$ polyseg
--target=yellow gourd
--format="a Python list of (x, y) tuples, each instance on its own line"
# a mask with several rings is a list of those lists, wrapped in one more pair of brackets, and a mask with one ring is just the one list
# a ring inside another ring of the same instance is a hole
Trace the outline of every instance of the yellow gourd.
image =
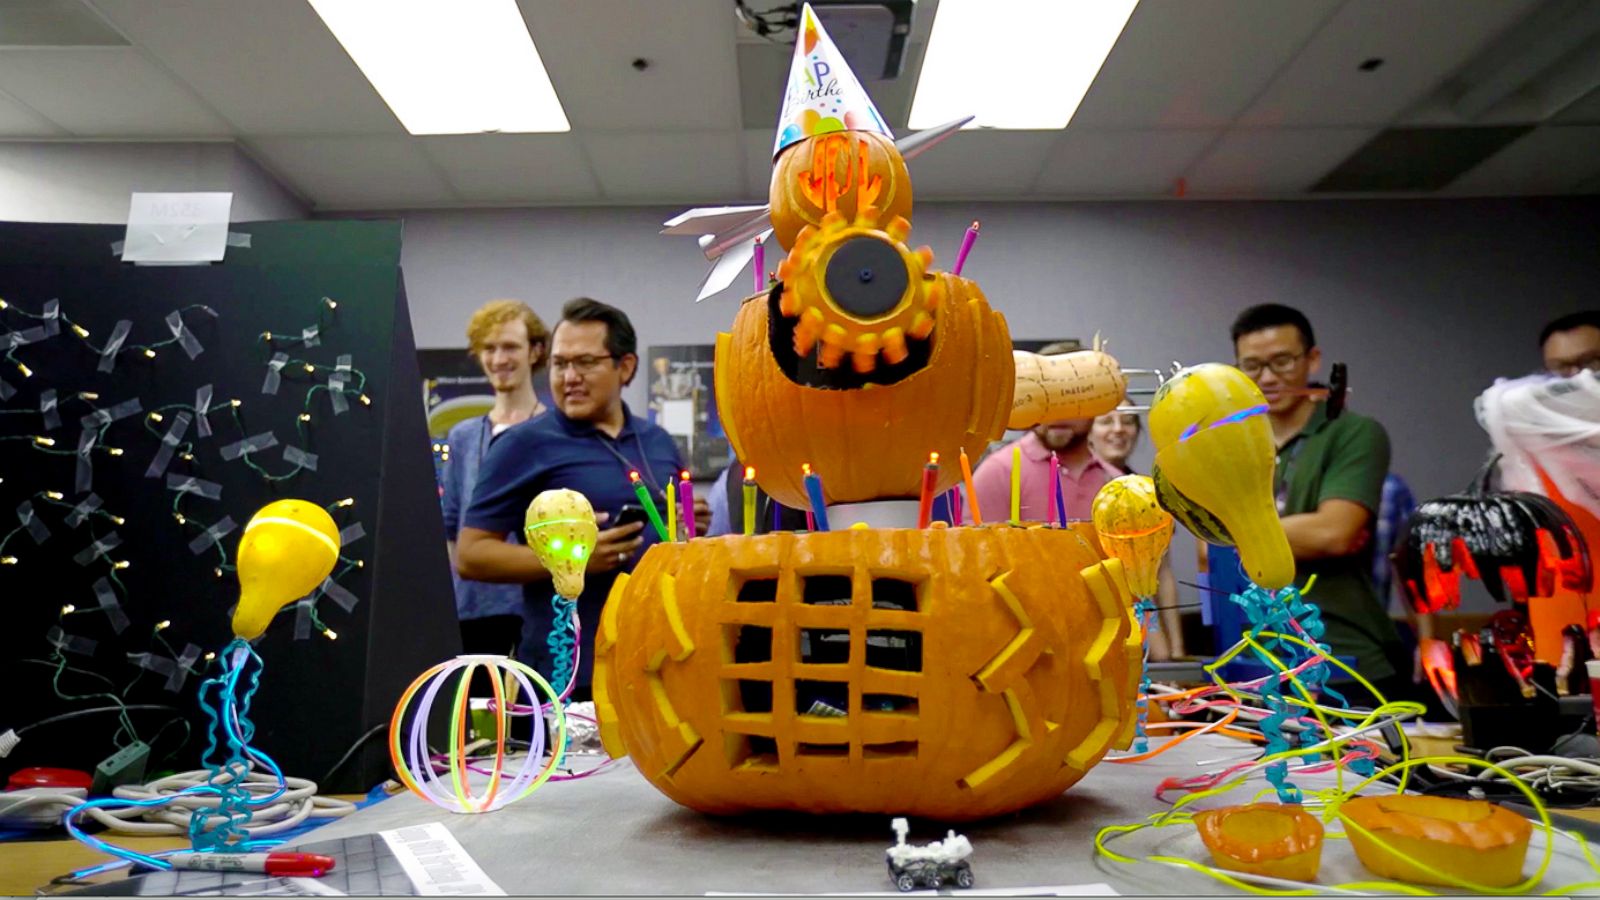
[(1153, 480), (1147, 476), (1125, 475), (1106, 483), (1096, 495), (1092, 509), (1092, 517), (1101, 546), (1108, 556), (1121, 560), (1132, 592), (1136, 597), (1149, 598), (1156, 594), (1160, 566), (1167, 552), (1174, 527), (1173, 518), (1159, 505)]
[(1254, 382), (1236, 368), (1220, 364), (1205, 364), (1181, 370), (1158, 389), (1150, 414), (1150, 430), (1156, 453), (1153, 477), (1161, 504), (1200, 539), (1212, 543), (1237, 545), (1245, 574), (1260, 587), (1275, 591), (1294, 582), (1295, 561), (1279, 519), (1274, 496), (1275, 443), (1266, 415), (1266, 399)]
[(279, 610), (287, 604), (307, 595), (328, 577), (339, 557), (340, 542), (339, 531), (329, 514), (318, 504), (296, 499), (286, 499), (270, 503), (260, 509), (245, 526), (237, 554), (237, 567), (241, 590), (240, 599), (232, 618), (232, 629), (237, 637), (251, 640), (263, 633)]
[(582, 493), (568, 489), (543, 491), (531, 501), (526, 511), (524, 533), (527, 544), (551, 574), (556, 592), (563, 598), (577, 599), (583, 591), (585, 571), (597, 539), (598, 529), (592, 505)]

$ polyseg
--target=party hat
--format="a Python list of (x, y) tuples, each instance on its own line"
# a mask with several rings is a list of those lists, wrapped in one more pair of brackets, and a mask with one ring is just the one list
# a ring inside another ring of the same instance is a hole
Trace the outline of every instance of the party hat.
[(876, 132), (893, 141), (894, 136), (808, 3), (804, 5), (773, 151), (774, 158), (790, 145), (806, 138), (826, 133), (850, 130)]

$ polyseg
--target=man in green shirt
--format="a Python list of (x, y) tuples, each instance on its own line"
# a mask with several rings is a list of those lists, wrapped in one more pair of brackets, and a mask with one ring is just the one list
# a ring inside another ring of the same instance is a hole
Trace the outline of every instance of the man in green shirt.
[[(1357, 670), (1391, 700), (1410, 698), (1409, 669), (1396, 627), (1376, 593), (1371, 578), (1372, 533), (1390, 460), (1390, 444), (1384, 428), (1373, 419), (1348, 411), (1330, 420), (1324, 401), (1306, 390), (1322, 361), (1309, 320), (1297, 310), (1275, 303), (1251, 307), (1239, 315), (1231, 329), (1238, 367), (1258, 384), (1267, 398), (1268, 416), (1278, 449), (1275, 487), (1278, 511), (1296, 561), (1296, 584), (1302, 587), (1315, 575), (1316, 581), (1307, 598), (1321, 608), (1326, 640), (1335, 655), (1355, 657)], [(1372, 701), (1345, 693), (1353, 704)], [(1335, 671), (1332, 680), (1342, 680), (1343, 671)]]

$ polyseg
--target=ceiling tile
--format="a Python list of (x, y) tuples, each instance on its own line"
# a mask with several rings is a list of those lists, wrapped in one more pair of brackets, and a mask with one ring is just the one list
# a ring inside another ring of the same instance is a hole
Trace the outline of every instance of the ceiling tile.
[(151, 53), (245, 135), (404, 134), (404, 130), (372, 86), (305, 0), (161, 0), (95, 0), (96, 7), (136, 42)]
[(739, 133), (729, 132), (702, 135), (645, 133), (625, 134), (610, 133), (585, 135), (581, 139), (601, 188), (608, 198), (656, 202), (677, 202), (712, 205), (733, 201), (744, 181)]
[(1059, 130), (1027, 131), (970, 130), (958, 132), (910, 162), (909, 166), (915, 197), (930, 199), (966, 199), (980, 196), (1015, 197), (1027, 194), (1061, 134)]
[(95, 47), (11, 49), (0, 55), (0, 88), (73, 134), (86, 137), (206, 137), (231, 135), (229, 125), (207, 110), (201, 101), (133, 48)]
[(1535, 129), (1467, 172), (1439, 192), (1448, 195), (1504, 195), (1555, 194), (1575, 192), (1590, 179), (1600, 176), (1600, 126), (1552, 126)]
[[(740, 104), (735, 49), (736, 19), (732, 2), (704, 0), (647, 3), (636, 0), (585, 0), (581, 3), (518, 2), (573, 129), (690, 131), (731, 130), (739, 127)], [(631, 65), (635, 59), (646, 59), (649, 68), (639, 72)]]
[[(1384, 0), (1348, 0), (1242, 116), (1237, 124), (1254, 127), (1383, 126), (1430, 93), (1515, 22), (1538, 4), (1538, 0), (1454, 0), (1448, 3)], [(1382, 59), (1382, 64), (1370, 72), (1358, 67), (1368, 59)]]
[(1270, 81), (1339, 4), (1338, 0), (1141, 0), (1071, 122), (1071, 126), (1097, 130), (1218, 127), (1228, 124)]
[(434, 161), (463, 201), (491, 203), (583, 201), (600, 199), (600, 191), (578, 139), (570, 134), (537, 134), (533, 135), (472, 135), (427, 137), (418, 140), (425, 154)]
[(402, 137), (257, 138), (248, 142), (253, 154), (319, 209), (347, 209), (394, 208), (455, 203), (458, 199), (413, 138)]
[(0, 92), (0, 138), (21, 138), (60, 137), (67, 136), (67, 132), (23, 104)]
[(1217, 138), (1219, 129), (1207, 129), (1098, 132), (1080, 130), (1073, 125), (1063, 133), (1048, 156), (1034, 186), (1036, 194), (1063, 196), (1163, 196), (1169, 194), (1187, 166)]
[(1187, 191), (1193, 195), (1279, 195), (1303, 192), (1373, 136), (1373, 129), (1237, 129), (1224, 133), (1214, 146), (1185, 174)]

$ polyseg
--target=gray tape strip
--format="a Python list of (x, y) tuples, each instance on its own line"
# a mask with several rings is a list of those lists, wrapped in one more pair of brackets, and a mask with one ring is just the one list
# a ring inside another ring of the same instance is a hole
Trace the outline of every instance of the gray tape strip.
[(0, 336), (0, 350), (11, 350), (44, 340), (48, 336), (43, 326), (34, 326), (27, 329), (12, 331)]
[(120, 535), (116, 532), (112, 532), (106, 536), (96, 541), (73, 557), (75, 563), (81, 566), (85, 566), (121, 544)]
[(165, 686), (166, 690), (175, 692), (181, 690), (190, 672), (190, 669), (201, 656), (201, 648), (192, 643), (186, 643), (185, 647), (175, 661), (176, 665)]
[(268, 370), (262, 388), (262, 394), (275, 395), (278, 391), (281, 381), (281, 371), (288, 362), (289, 358), (287, 353), (279, 352), (274, 354), (267, 364)]
[(138, 397), (132, 397), (113, 406), (109, 411), (110, 422), (113, 422), (139, 414), (142, 410), (142, 400)]
[(191, 553), (195, 555), (202, 553), (221, 540), (238, 527), (231, 516), (225, 516), (222, 520), (206, 529), (206, 531), (190, 541), (188, 546)]
[(97, 370), (102, 373), (108, 373), (112, 371), (115, 364), (115, 360), (131, 330), (132, 324), (130, 320), (123, 319), (116, 322), (102, 351)]
[(145, 473), (146, 478), (159, 478), (164, 474), (179, 444), (186, 433), (192, 420), (190, 413), (183, 410), (174, 416), (173, 421)]
[(170, 312), (165, 320), (170, 330), (182, 348), (191, 360), (195, 358), (203, 352), (203, 348), (197, 339), (187, 327), (179, 311)]
[(284, 461), (310, 471), (317, 471), (318, 454), (308, 452), (291, 445), (284, 445), (283, 457)]
[(79, 636), (66, 634), (59, 626), (51, 626), (46, 636), (48, 641), (58, 649), (86, 656), (93, 656), (97, 647), (97, 642), (91, 639)]
[(296, 608), (293, 640), (307, 640), (311, 634), (311, 601), (303, 599), (295, 603)]
[(318, 325), (312, 325), (303, 329), (301, 339), (304, 347), (309, 348), (320, 346), (320, 330)]
[(95, 493), (90, 493), (81, 501), (75, 505), (65, 518), (66, 524), (71, 528), (78, 529), (102, 504), (102, 500)]
[(191, 476), (186, 476), (173, 473), (167, 473), (166, 488), (182, 493), (193, 493), (210, 500), (217, 501), (221, 499), (222, 489), (220, 484)]
[(340, 607), (346, 613), (350, 612), (359, 602), (359, 598), (330, 577), (321, 584), (322, 594)]
[(212, 431), (208, 418), (213, 395), (213, 387), (210, 383), (197, 388), (194, 405), (196, 409), (196, 422), (197, 438), (211, 437)]
[(176, 670), (174, 662), (168, 658), (147, 652), (131, 653), (126, 654), (129, 663), (145, 670), (168, 676), (170, 681)]
[(76, 451), (75, 470), (75, 484), (74, 491), (79, 494), (87, 492), (92, 489), (93, 471), (93, 464), (91, 456), (91, 452), (96, 442), (97, 431), (90, 427), (85, 427), (80, 433)]
[(341, 548), (347, 546), (353, 542), (360, 539), (366, 535), (363, 527), (360, 522), (354, 522), (342, 529), (339, 535)]
[(93, 589), (98, 601), (100, 609), (105, 612), (114, 631), (120, 635), (129, 626), (129, 619), (122, 609), (115, 591), (108, 578), (102, 577), (94, 582)]
[(353, 356), (350, 354), (341, 354), (336, 357), (336, 371), (341, 372), (351, 372), (353, 365)]
[(50, 337), (58, 335), (60, 330), (60, 304), (59, 299), (51, 299), (44, 303), (41, 314), (45, 336)]
[(231, 461), (239, 458), (246, 453), (261, 451), (279, 445), (274, 433), (269, 431), (261, 433), (225, 446), (220, 450), (222, 458), (226, 461)]
[(346, 388), (345, 376), (338, 372), (330, 376), (328, 384), (330, 401), (334, 415), (341, 415), (348, 411), (349, 407), (348, 399), (344, 392)]
[(59, 428), (61, 424), (57, 401), (57, 393), (55, 389), (48, 389), (41, 392), (40, 397), (40, 411), (43, 421), (43, 430), (50, 431)]
[(16, 507), (16, 513), (21, 526), (26, 529), (36, 545), (41, 544), (50, 537), (50, 531), (35, 513), (31, 501), (25, 500)]

